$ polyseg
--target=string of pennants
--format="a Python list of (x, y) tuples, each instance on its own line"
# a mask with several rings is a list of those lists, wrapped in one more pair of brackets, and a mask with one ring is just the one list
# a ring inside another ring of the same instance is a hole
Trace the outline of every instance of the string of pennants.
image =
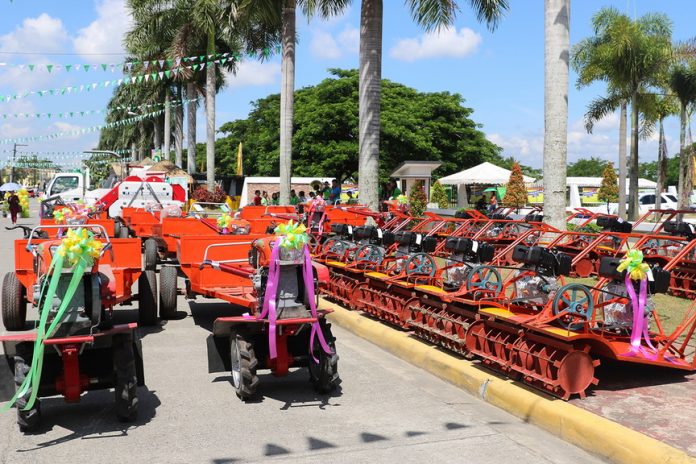
[[(48, 119), (55, 118), (59, 119), (63, 118), (83, 117), (98, 114), (108, 114), (120, 110), (131, 111), (139, 109), (158, 108), (164, 107), (166, 103), (155, 103), (136, 106), (122, 106), (112, 107), (105, 109), (92, 110), (74, 111), (50, 112), (40, 113), (8, 113), (0, 114), (0, 118), (5, 119), (12, 118), (19, 119), (38, 118), (36, 119), (44, 118)], [(192, 99), (181, 100), (171, 101), (170, 105), (174, 107), (196, 101)]]
[(89, 92), (98, 88), (106, 88), (112, 85), (117, 86), (123, 84), (131, 84), (168, 79), (172, 76), (178, 76), (181, 69), (189, 69), (195, 71), (203, 70), (208, 64), (222, 64), (227, 59), (223, 58), (217, 60), (186, 66), (179, 67), (169, 70), (131, 76), (127, 76), (117, 79), (65, 87), (35, 91), (28, 91), (21, 93), (6, 95), (0, 95), (0, 102), (7, 102), (28, 97), (34, 95), (42, 96), (47, 95), (55, 96), (60, 95), (81, 93), (85, 91)]
[(87, 127), (72, 131), (64, 131), (46, 135), (25, 137), (0, 139), (0, 144), (16, 143), (31, 142), (35, 142), (47, 140), (51, 140), (66, 136), (70, 136), (81, 135), (87, 133), (94, 132), (109, 128), (117, 127), (134, 123), (150, 117), (157, 116), (163, 114), (165, 110), (159, 110), (157, 111), (140, 115), (125, 119), (108, 123), (102, 125)]
[[(157, 70), (161, 71), (168, 70), (172, 70), (179, 67), (198, 64), (215, 60), (221, 60), (222, 64), (231, 59), (238, 61), (242, 58), (242, 54), (227, 52), (215, 54), (194, 56), (175, 58), (144, 60), (136, 60), (117, 63), (107, 63), (89, 64), (85, 63), (71, 64), (44, 63), (36, 64), (0, 62), (0, 67), (16, 68), (22, 70), (27, 70), (31, 72), (41, 70), (50, 73), (57, 71), (72, 72), (70, 71), (81, 72), (97, 71), (106, 72), (123, 72), (130, 73), (132, 69), (142, 66), (143, 70)], [(265, 49), (259, 54), (265, 58), (271, 54), (271, 49)], [(273, 51), (275, 53), (280, 53), (280, 47), (276, 47)], [(252, 54), (246, 55), (251, 58), (257, 58)]]

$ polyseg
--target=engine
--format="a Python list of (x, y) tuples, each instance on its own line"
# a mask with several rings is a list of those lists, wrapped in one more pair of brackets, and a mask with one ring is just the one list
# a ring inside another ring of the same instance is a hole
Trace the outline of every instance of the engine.
[(531, 275), (522, 271), (518, 271), (516, 275), (526, 274), (515, 282), (516, 298), (523, 300), (527, 303), (534, 305), (542, 306), (546, 304), (551, 296), (560, 286), (556, 277), (550, 276), (546, 277), (539, 275)]

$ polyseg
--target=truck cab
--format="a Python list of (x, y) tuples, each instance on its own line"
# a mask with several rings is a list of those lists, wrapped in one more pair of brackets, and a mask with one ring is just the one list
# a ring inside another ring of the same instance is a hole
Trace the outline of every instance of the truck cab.
[(60, 196), (66, 202), (72, 202), (84, 199), (85, 193), (87, 188), (83, 174), (79, 173), (56, 173), (46, 187), (46, 197)]

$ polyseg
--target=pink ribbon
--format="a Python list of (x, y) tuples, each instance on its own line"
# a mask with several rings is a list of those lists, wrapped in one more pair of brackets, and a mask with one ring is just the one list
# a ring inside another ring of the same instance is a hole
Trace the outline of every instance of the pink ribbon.
[(310, 352), (314, 360), (318, 365), (319, 361), (314, 355), (314, 344), (315, 338), (318, 338), (321, 347), (326, 354), (333, 354), (333, 352), (326, 341), (317, 318), (317, 309), (315, 303), (314, 281), (312, 261), (308, 246), (305, 244), (303, 249), (304, 253), (304, 259), (303, 276), (304, 284), (309, 302), (311, 316), (317, 320), (312, 323), (310, 338)]
[[(650, 341), (647, 319), (648, 317), (645, 313), (645, 308), (647, 297), (647, 278), (641, 279), (639, 293), (637, 296), (632, 281), (627, 271), (625, 279), (625, 285), (631, 301), (633, 309), (633, 323), (630, 338), (631, 349), (627, 355), (643, 354), (646, 358), (653, 360), (657, 359), (655, 352), (657, 351)], [(652, 352), (647, 350), (640, 345), (643, 338)]]
[[(261, 313), (257, 317), (257, 319), (264, 319), (268, 316), (269, 326), (269, 356), (271, 360), (277, 358), (276, 332), (277, 332), (277, 296), (279, 288), (280, 268), (280, 249), (281, 237), (274, 242), (269, 267), (269, 271), (262, 309)], [(304, 247), (303, 280), (309, 302), (311, 316), (316, 319), (317, 317), (317, 309), (315, 303), (314, 282), (311, 257), (308, 246), (305, 243)], [(317, 319), (312, 325), (310, 336), (310, 352), (316, 363), (320, 362), (314, 355), (314, 343), (317, 337), (323, 350), (328, 354), (334, 354), (326, 341)]]

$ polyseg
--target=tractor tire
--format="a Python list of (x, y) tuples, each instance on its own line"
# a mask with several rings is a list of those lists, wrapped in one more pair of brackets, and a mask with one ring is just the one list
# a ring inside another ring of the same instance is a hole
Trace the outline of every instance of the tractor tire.
[[(17, 423), (21, 432), (26, 433), (33, 431), (39, 426), (41, 417), (40, 402), (37, 398), (32, 408), (28, 410), (24, 410), (32, 393), (32, 389), (30, 385), (25, 394), (17, 399), (15, 405), (17, 412)], [(16, 353), (14, 359), (15, 384), (17, 389), (21, 387), (30, 369), (30, 365), (26, 363), (32, 359), (31, 350), (33, 343), (29, 342), (23, 342), (16, 345)]]
[(117, 236), (119, 238), (129, 238), (130, 236), (130, 231), (128, 227), (124, 225), (121, 225)]
[(129, 332), (125, 334), (118, 334), (113, 336), (113, 361), (115, 380), (115, 395), (116, 413), (119, 420), (123, 422), (133, 422), (137, 417), (138, 408), (137, 389), (137, 377), (135, 359), (132, 336)]
[(115, 238), (119, 238), (120, 237), (120, 233), (122, 226), (121, 222), (117, 220), (115, 220), (114, 223), (114, 236)]
[(159, 282), (159, 314), (161, 319), (172, 319), (175, 317), (177, 309), (177, 296), (178, 298), (177, 286), (178, 272), (176, 267), (172, 266), (165, 266), (160, 269)]
[(158, 244), (156, 240), (152, 238), (148, 238), (144, 244), (144, 270), (156, 270), (156, 267), (159, 260), (159, 255)]
[[(314, 341), (313, 352), (309, 352), (308, 368), (310, 376), (310, 380), (316, 391), (322, 394), (328, 393), (335, 389), (340, 382), (340, 377), (338, 373), (338, 362), (339, 358), (335, 346), (335, 338), (332, 333), (331, 328), (331, 324), (327, 323), (324, 319), (320, 319), (320, 326), (325, 339), (333, 353), (329, 354), (324, 351), (318, 341)], [(316, 357), (319, 362), (314, 362)]]
[(233, 383), (237, 396), (243, 401), (247, 401), (251, 399), (255, 396), (260, 382), (257, 376), (257, 369), (258, 363), (253, 346), (241, 333), (232, 331), (230, 335), (231, 359), (231, 371)]
[(139, 290), (139, 324), (143, 326), (154, 326), (157, 322), (157, 305), (158, 301), (157, 294), (157, 278), (155, 270), (147, 270), (142, 272), (138, 280)]
[(9, 331), (15, 331), (24, 330), (26, 323), (27, 302), (25, 297), (26, 292), (15, 272), (5, 273), (2, 286), (2, 318), (5, 329)]

